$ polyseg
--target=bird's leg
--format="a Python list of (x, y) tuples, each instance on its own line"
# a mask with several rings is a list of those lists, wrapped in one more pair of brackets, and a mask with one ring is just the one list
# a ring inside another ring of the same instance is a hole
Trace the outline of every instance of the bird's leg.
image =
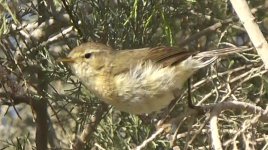
[(195, 109), (197, 106), (194, 105), (192, 101), (191, 90), (191, 79), (188, 79), (187, 81), (188, 95), (188, 104), (189, 108)]
[(192, 109), (194, 109), (200, 112), (200, 114), (204, 114), (204, 110), (202, 106), (197, 106), (193, 104), (192, 100), (192, 96), (191, 93), (192, 95), (191, 90), (191, 79), (188, 79), (187, 83), (188, 87), (187, 85), (188, 90), (187, 94), (188, 92), (188, 107)]

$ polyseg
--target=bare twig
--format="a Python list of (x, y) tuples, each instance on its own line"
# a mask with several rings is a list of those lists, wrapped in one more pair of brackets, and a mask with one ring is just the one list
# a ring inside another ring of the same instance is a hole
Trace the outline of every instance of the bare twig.
[(35, 111), (36, 115), (36, 137), (35, 142), (36, 140), (36, 146), (38, 150), (47, 150), (47, 145), (48, 141), (47, 136), (48, 138), (48, 125), (47, 104), (47, 100), (43, 98), (39, 100), (33, 100), (32, 103), (33, 110)]
[(210, 130), (211, 134), (212, 144), (213, 149), (218, 150), (222, 150), (222, 144), (220, 140), (220, 136), (218, 132), (219, 131), (218, 126), (218, 113), (219, 115), (218, 109), (213, 109), (211, 112), (210, 126), (211, 132)]
[(226, 101), (228, 102), (217, 103), (219, 104), (214, 104), (203, 106), (205, 110), (206, 109), (215, 109), (219, 112), (220, 112), (227, 109), (240, 110), (246, 111), (250, 113), (255, 114), (260, 113), (260, 121), (267, 122), (268, 120), (268, 116), (266, 112), (260, 107), (253, 104), (248, 103), (244, 102), (234, 101)]
[(81, 135), (78, 137), (77, 135), (72, 147), (72, 149), (75, 150), (81, 150), (85, 145), (89, 139), (89, 138), (94, 131), (95, 131), (97, 126), (100, 122), (102, 120), (103, 116), (107, 111), (108, 107), (106, 104), (102, 103), (101, 106), (99, 106), (94, 117), (92, 117), (91, 122), (85, 126), (84, 130), (83, 130)]
[(162, 128), (158, 128), (158, 130), (147, 139), (143, 141), (143, 143), (136, 147), (135, 150), (140, 150), (146, 147), (147, 144), (152, 141), (160, 134), (164, 131), (165, 127), (160, 127)]
[(199, 32), (184, 40), (180, 42), (179, 43), (178, 45), (182, 47), (189, 43), (190, 42), (194, 40), (196, 40), (202, 36), (207, 34), (213, 32), (224, 25), (228, 24), (236, 20), (236, 18), (230, 18), (228, 19), (227, 19), (221, 22), (215, 23), (215, 24), (208, 27)]
[(244, 0), (230, 0), (237, 14), (244, 26), (250, 38), (258, 53), (262, 59), (266, 69), (268, 69), (268, 44), (263, 35), (257, 24), (256, 24), (254, 16), (252, 15), (248, 5), (246, 1)]

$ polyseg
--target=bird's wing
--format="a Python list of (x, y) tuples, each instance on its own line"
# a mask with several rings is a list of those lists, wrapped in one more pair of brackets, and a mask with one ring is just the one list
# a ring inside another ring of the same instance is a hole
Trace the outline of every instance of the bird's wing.
[(145, 62), (149, 60), (155, 63), (159, 64), (164, 67), (169, 66), (176, 65), (186, 59), (192, 55), (196, 54), (197, 52), (184, 51), (180, 51), (177, 49), (170, 47), (157, 47), (153, 48), (145, 48), (129, 50), (123, 50), (115, 51), (115, 53), (117, 53), (114, 58), (110, 65), (112, 66), (112, 74), (119, 74), (123, 72), (128, 71), (130, 67), (133, 67), (139, 63)]
[(192, 55), (196, 54), (198, 52), (188, 51), (181, 51), (173, 47), (154, 47), (156, 48), (151, 48), (148, 54), (145, 58), (145, 60), (151, 60), (152, 62), (159, 63), (164, 67), (169, 66), (176, 65), (186, 59)]
[(126, 50), (122, 50), (114, 51), (114, 53), (117, 53), (113, 55), (114, 57), (110, 63), (109, 65), (110, 65), (111, 70), (111, 74), (118, 74), (129, 71), (130, 68), (133, 67), (134, 67), (139, 63), (143, 61), (147, 54), (147, 52), (149, 48), (143, 48), (141, 49)]

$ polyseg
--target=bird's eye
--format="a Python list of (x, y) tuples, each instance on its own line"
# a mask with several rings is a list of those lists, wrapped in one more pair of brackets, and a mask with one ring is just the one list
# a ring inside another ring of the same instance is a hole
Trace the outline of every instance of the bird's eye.
[(90, 58), (92, 54), (91, 53), (87, 53), (83, 56), (87, 59)]

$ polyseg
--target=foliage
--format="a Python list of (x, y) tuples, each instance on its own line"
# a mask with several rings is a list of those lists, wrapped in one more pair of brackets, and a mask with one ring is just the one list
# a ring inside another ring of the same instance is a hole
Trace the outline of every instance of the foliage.
[[(225, 1), (194, 1), (186, 0), (182, 1), (172, 0), (167, 1), (139, 0), (122, 1), (118, 0), (68, 0), (5, 1), (1, 0), (0, 9), (0, 97), (1, 124), (0, 149), (45, 149), (48, 142), (49, 147), (67, 149), (78, 140), (73, 135), (79, 137), (88, 125), (93, 125), (88, 139), (82, 147), (86, 149), (131, 149), (139, 146), (163, 127), (166, 129), (161, 132), (154, 139), (146, 144), (146, 149), (165, 149), (178, 147), (195, 149), (202, 148), (211, 149), (211, 128), (207, 126), (211, 120), (210, 116), (197, 114), (186, 106), (186, 87), (182, 92), (181, 96), (175, 106), (168, 115), (169, 121), (161, 127), (157, 126), (158, 120), (164, 120), (167, 109), (163, 113), (138, 116), (120, 112), (102, 103), (88, 91), (70, 71), (68, 66), (57, 62), (57, 58), (66, 56), (68, 50), (85, 41), (92, 41), (104, 43), (116, 49), (127, 49), (165, 45), (201, 51), (225, 47), (227, 43), (237, 45), (251, 45), (246, 33), (241, 24), (236, 17), (231, 5)], [(267, 104), (267, 75), (258, 56), (253, 51), (227, 57), (207, 69), (202, 69), (193, 77), (192, 90), (192, 99), (200, 105), (208, 104), (222, 104), (227, 101), (238, 101), (251, 104), (263, 110)], [(234, 103), (218, 115), (218, 126), (223, 147), (227, 149), (237, 147), (241, 149), (249, 147), (257, 149), (266, 148), (266, 124), (267, 120), (255, 117), (259, 115), (238, 107), (238, 103)], [(265, 0), (249, 0), (250, 7), (256, 9), (255, 14), (257, 23), (265, 20), (266, 14)], [(260, 24), (266, 37), (265, 24)], [(178, 139), (171, 140), (176, 134)]]

